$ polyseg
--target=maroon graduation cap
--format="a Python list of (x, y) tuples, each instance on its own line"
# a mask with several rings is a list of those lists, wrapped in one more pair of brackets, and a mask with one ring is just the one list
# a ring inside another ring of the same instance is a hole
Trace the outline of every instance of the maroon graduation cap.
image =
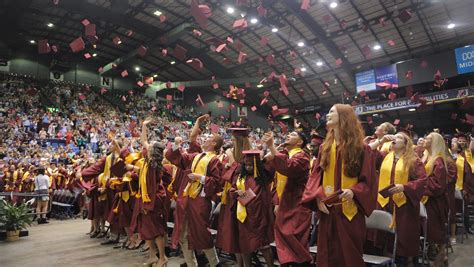
[(237, 61), (240, 65), (246, 58), (247, 56), (247, 54), (241, 51), (240, 50)]
[(180, 60), (183, 61), (187, 58), (186, 57), (187, 50), (181, 46), (177, 44), (174, 49), (173, 52), (174, 57), (175, 57)]
[(184, 84), (179, 84), (177, 87), (178, 90), (182, 92), (184, 92), (185, 88), (186, 88)]
[(147, 47), (146, 47), (142, 45), (138, 48), (138, 51), (137, 51), (140, 56), (143, 57), (146, 55), (147, 51)]
[(79, 37), (77, 38), (69, 44), (70, 48), (71, 48), (72, 52), (76, 53), (82, 51), (84, 48), (85, 50), (85, 44), (82, 38), (83, 37)]
[(85, 28), (85, 36), (87, 37), (92, 36), (96, 36), (96, 25), (91, 23), (91, 24), (86, 25)]
[(405, 9), (399, 13), (398, 17), (402, 23), (406, 23), (407, 21), (411, 19), (412, 15), (411, 11), (407, 9)]
[(50, 45), (49, 44), (47, 39), (43, 39), (45, 40), (39, 40), (38, 43), (38, 53), (41, 54), (45, 54), (50, 53), (51, 49)]
[(193, 58), (191, 59), (186, 61), (186, 63), (190, 65), (194, 68), (198, 70), (204, 69), (203, 68), (203, 64), (201, 60), (197, 58)]
[(266, 61), (269, 65), (273, 65), (275, 61), (275, 56), (272, 54), (270, 54), (266, 56)]
[(192, 16), (201, 28), (206, 29), (207, 27), (208, 22), (208, 18), (212, 15), (212, 12), (208, 5), (199, 5), (197, 0), (192, 0), (191, 3), (191, 8), (190, 12)]
[(289, 93), (287, 86), (287, 79), (285, 74), (281, 74), (279, 77), (279, 80), (282, 91), (286, 97), (287, 95), (288, 97)]

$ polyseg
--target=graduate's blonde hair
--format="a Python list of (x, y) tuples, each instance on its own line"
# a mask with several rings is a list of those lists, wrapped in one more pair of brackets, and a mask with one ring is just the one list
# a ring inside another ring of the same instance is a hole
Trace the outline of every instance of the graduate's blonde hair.
[(445, 145), (444, 139), (439, 133), (433, 132), (428, 135), (428, 137), (430, 136), (432, 140), (431, 141), (431, 148), (425, 151), (428, 153), (426, 153), (423, 158), (423, 162), (431, 164), (428, 166), (427, 176), (431, 174), (433, 170), (433, 166), (436, 158), (440, 157), (443, 159), (443, 163), (447, 171), (446, 161), (447, 163), (446, 147), (446, 143)]

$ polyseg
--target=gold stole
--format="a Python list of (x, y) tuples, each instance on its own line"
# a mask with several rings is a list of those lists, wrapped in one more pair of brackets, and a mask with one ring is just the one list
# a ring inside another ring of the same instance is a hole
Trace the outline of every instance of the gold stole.
[(22, 191), (23, 185), (23, 181), (27, 179), (27, 178), (30, 174), (29, 171), (27, 171), (23, 174), (20, 184), (19, 191)]
[[(104, 188), (106, 187), (107, 180), (110, 178), (110, 168), (112, 164), (112, 154), (106, 157), (106, 159), (104, 168), (103, 173), (102, 173), (98, 176), (99, 186), (99, 187)], [(98, 198), (99, 201), (103, 201), (107, 199), (107, 194), (103, 193)]]
[[(439, 156), (440, 158), (440, 155), (436, 155), (438, 156), (434, 157), (425, 164), (425, 170), (427, 174), (428, 174), (430, 170), (429, 169), (430, 165), (431, 166), (433, 170), (434, 168), (431, 163), (435, 161)], [(425, 204), (426, 204), (429, 198), (429, 196), (424, 195), (421, 200), (422, 203)]]
[[(226, 197), (232, 185), (231, 183), (227, 182), (225, 182), (224, 185), (223, 190), (221, 194), (221, 201), (222, 205), (226, 205), (227, 203), (227, 197)], [(219, 160), (222, 162), (224, 158), (225, 155), (223, 153), (220, 157), (219, 155)]]
[[(113, 212), (117, 214), (120, 203), (123, 201), (126, 203), (127, 203), (130, 197), (130, 192), (127, 190), (123, 191), (116, 194), (119, 196), (119, 199), (116, 206), (113, 210)], [(124, 183), (128, 183), (128, 186), (131, 192), (132, 190), (130, 184), (131, 178), (129, 174), (125, 174), (125, 175), (122, 180), (122, 182), (117, 182), (116, 185), (120, 185)], [(132, 193), (133, 195), (133, 192)]]
[(388, 141), (388, 142), (383, 143), (381, 148), (379, 149), (378, 150), (382, 152), (390, 152), (390, 150), (392, 142)]
[(227, 182), (225, 182), (223, 189), (223, 191), (221, 197), (221, 201), (222, 205), (226, 205), (227, 203), (227, 199), (226, 197), (232, 185), (231, 183)]
[[(392, 170), (394, 158), (394, 152), (390, 152), (384, 159), (381, 166), (379, 180), (379, 191), (385, 188), (390, 185), (390, 181)], [(405, 171), (404, 160), (402, 156), (397, 162), (395, 166), (394, 184), (406, 184), (408, 181), (409, 175), (408, 171)], [(392, 195), (391, 197), (397, 207), (403, 206), (407, 201), (406, 197), (403, 191)], [(382, 195), (378, 194), (378, 202), (382, 208), (386, 206), (389, 202), (390, 198), (384, 198)]]
[(309, 174), (311, 175), (312, 174), (313, 166), (315, 159), (312, 157), (310, 160), (310, 170)]
[[(276, 190), (279, 201), (280, 200), (286, 185), (288, 177), (278, 172), (276, 172), (277, 183), (276, 186)], [(300, 152), (302, 152), (304, 151), (300, 148), (294, 148), (288, 152), (289, 156), (289, 160), (290, 159), (295, 155)]]
[(467, 148), (467, 150), (465, 152), (465, 157), (471, 168), (471, 172), (474, 173), (474, 159), (471, 152), (469, 148)]
[(12, 175), (12, 180), (14, 184), (18, 178), (18, 172), (19, 171), (15, 170)]
[[(238, 201), (237, 202), (237, 219), (243, 224), (247, 216), (246, 207), (243, 205)], [(246, 177), (239, 177), (237, 180), (236, 185), (238, 190), (240, 190), (244, 192), (246, 191), (245, 186), (245, 181)]]
[[(323, 188), (326, 196), (329, 196), (334, 193), (335, 187), (335, 179), (336, 159), (336, 144), (335, 139), (331, 147), (330, 156), (330, 162), (328, 168), (324, 170), (323, 177)], [(342, 211), (346, 218), (351, 221), (358, 212), (357, 207), (353, 200), (347, 200), (343, 199), (342, 204)], [(342, 162), (341, 171), (341, 189), (349, 189), (353, 186), (358, 183), (358, 177), (349, 177), (345, 175), (344, 170), (344, 162)]]
[[(210, 161), (216, 156), (214, 152), (205, 152), (199, 154), (194, 157), (191, 168), (192, 172), (200, 175), (205, 176), (207, 175), (207, 168)], [(184, 190), (183, 195), (184, 197), (188, 196), (194, 199), (198, 196), (201, 191), (202, 187), (202, 185), (200, 181), (196, 181), (188, 182)]]
[(136, 195), (136, 198), (142, 198), (143, 203), (147, 202), (151, 202), (151, 200), (148, 194), (146, 178), (147, 178), (148, 167), (149, 169), (148, 163), (145, 158), (142, 158), (135, 164), (140, 168), (139, 173), (139, 187), (138, 191)]
[(459, 190), (463, 190), (463, 186), (464, 170), (464, 163), (465, 159), (463, 156), (459, 155), (458, 156), (456, 162), (457, 172), (456, 189)]
[(167, 190), (168, 192), (172, 194), (172, 197), (176, 199), (177, 197), (177, 195), (175, 191), (174, 193), (173, 186), (175, 182), (177, 172), (177, 168), (176, 166), (171, 164), (166, 164), (172, 168), (172, 176), (171, 174), (172, 179), (171, 183), (168, 185)]

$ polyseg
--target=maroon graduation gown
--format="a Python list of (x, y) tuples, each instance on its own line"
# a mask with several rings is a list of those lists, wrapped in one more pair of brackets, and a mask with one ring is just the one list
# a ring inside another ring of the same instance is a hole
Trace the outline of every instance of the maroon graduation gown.
[[(463, 185), (464, 197), (465, 201), (469, 203), (474, 202), (474, 175), (473, 171), (466, 158), (465, 157), (464, 153), (463, 152), (463, 157), (465, 158), (464, 163), (464, 180)], [(472, 154), (474, 151), (471, 151)]]
[(282, 264), (293, 262), (298, 263), (308, 262), (312, 260), (309, 250), (309, 239), (311, 223), (311, 210), (301, 205), (301, 199), (308, 178), (310, 165), (309, 160), (309, 156), (304, 151), (296, 154), (290, 159), (288, 153), (278, 153), (268, 164), (278, 172), (288, 177), (286, 184), (279, 202), (279, 207), (276, 215), (274, 232), (279, 262)]
[[(238, 196), (236, 192), (237, 188), (236, 183), (239, 177), (237, 176), (228, 195), (229, 205), (233, 211), (233, 221), (238, 225), (238, 235), (233, 238), (238, 240), (240, 252), (244, 254), (249, 254), (258, 250), (258, 249), (268, 245), (274, 241), (274, 219), (272, 201), (272, 193), (270, 187), (271, 179), (267, 179), (263, 185), (258, 184), (256, 180), (251, 176), (245, 177), (245, 188), (253, 190), (257, 197), (246, 205), (247, 216), (244, 222), (242, 224), (236, 217), (237, 214)], [(268, 175), (268, 177), (274, 177), (269, 175)]]
[[(213, 241), (209, 227), (209, 222), (212, 205), (211, 200), (218, 192), (222, 191), (221, 180), (221, 161), (215, 156), (209, 163), (207, 167), (207, 175), (202, 190), (204, 189), (205, 197), (198, 196), (194, 199), (187, 197), (183, 197), (183, 191), (188, 181), (188, 177), (181, 177), (184, 188), (178, 192), (177, 207), (176, 211), (181, 208), (180, 206), (184, 204), (184, 217), (179, 218), (179, 228), (175, 228), (176, 234), (173, 232), (173, 237), (177, 236), (179, 240), (179, 235), (182, 228), (182, 224), (186, 217), (188, 225), (187, 224), (189, 250), (200, 250), (209, 249), (214, 247)], [(200, 153), (183, 153), (178, 149), (174, 151), (171, 149), (167, 149), (165, 156), (172, 164), (183, 170), (190, 170), (193, 160)], [(199, 146), (195, 143), (191, 143), (191, 146)], [(185, 203), (180, 203), (182, 201)]]
[[(146, 182), (148, 194), (151, 200), (150, 202), (146, 202), (144, 203), (142, 198), (136, 198), (135, 203), (134, 212), (137, 211), (136, 215), (132, 220), (130, 227), (132, 232), (137, 230), (143, 240), (152, 240), (167, 233), (167, 224), (169, 207), (171, 202), (167, 195), (166, 190), (162, 182), (165, 172), (164, 172), (149, 165), (146, 177)], [(136, 175), (132, 178), (138, 178)]]
[(448, 172), (448, 176), (447, 195), (449, 214), (449, 224), (454, 224), (456, 219), (456, 209), (455, 190), (455, 186), (457, 178), (457, 168), (455, 162), (447, 162)]
[[(187, 175), (190, 173), (190, 170), (184, 170), (177, 166), (177, 170), (175, 175), (175, 179), (172, 185), (172, 191), (177, 193), (176, 203), (176, 207), (173, 213), (174, 225), (171, 240), (171, 246), (176, 249), (178, 247), (180, 236), (184, 221), (186, 212), (187, 197), (183, 197), (183, 193), (188, 181)], [(187, 153), (193, 153), (201, 151), (200, 146), (195, 142), (191, 142)]]
[[(351, 188), (354, 194), (354, 200), (358, 208), (358, 214), (350, 221), (342, 214), (341, 204), (328, 208), (330, 213), (326, 214), (318, 211), (319, 222), (317, 244), (318, 248), (317, 259), (317, 267), (324, 267), (365, 266), (362, 256), (363, 254), (363, 245), (366, 233), (365, 216), (369, 216), (376, 207), (376, 203), (378, 184), (378, 177), (376, 173), (374, 152), (366, 145), (363, 154), (364, 159), (362, 165), (358, 178), (358, 183)], [(320, 155), (315, 163), (317, 167), (310, 177), (306, 186), (302, 200), (305, 205), (315, 210), (317, 209), (316, 199), (321, 200), (326, 198), (322, 184), (324, 171), (319, 162)], [(340, 149), (337, 148), (335, 179), (335, 191), (340, 190), (342, 167), (342, 157)]]
[[(221, 204), (219, 216), (218, 221), (218, 234), (216, 238), (216, 247), (217, 247), (228, 253), (241, 253), (239, 247), (239, 242), (238, 227), (236, 217), (236, 209), (230, 203), (231, 200), (228, 192), (226, 196), (226, 204)], [(223, 183), (228, 182), (234, 184), (240, 173), (240, 163), (235, 162), (228, 168), (223, 167), (222, 173), (222, 177)]]
[[(407, 203), (400, 207), (396, 208), (395, 220), (396, 230), (398, 236), (396, 252), (397, 256), (410, 257), (418, 256), (419, 248), (420, 225), (421, 221), (420, 212), (420, 201), (423, 195), (426, 182), (426, 174), (424, 166), (421, 160), (417, 159), (412, 170), (410, 170), (409, 179), (408, 183), (404, 184), (404, 193), (407, 199)], [(391, 199), (390, 201), (383, 210), (387, 211), (393, 214), (394, 203)], [(391, 176), (391, 183), (394, 183), (396, 162), (394, 160)], [(390, 238), (389, 248), (393, 243), (393, 239)]]
[[(114, 192), (107, 188), (104, 194), (107, 194), (107, 199), (103, 201), (99, 201), (98, 197), (99, 197), (100, 193), (98, 191), (99, 185), (93, 190), (91, 192), (91, 203), (90, 201), (92, 218), (97, 219), (104, 218), (105, 220), (108, 216), (112, 206), (114, 195)], [(103, 173), (105, 165), (106, 157), (103, 157), (98, 161), (94, 164), (82, 170), (82, 174), (83, 180), (87, 182), (87, 181), (94, 180), (94, 184), (99, 184), (98, 180), (98, 176)]]
[(434, 164), (432, 173), (428, 176), (424, 194), (429, 196), (426, 206), (428, 218), (428, 228), (427, 226), (428, 241), (437, 244), (446, 244), (446, 228), (445, 224), (447, 223), (448, 215), (448, 205), (447, 194), (448, 176), (446, 168), (442, 158), (437, 158)]

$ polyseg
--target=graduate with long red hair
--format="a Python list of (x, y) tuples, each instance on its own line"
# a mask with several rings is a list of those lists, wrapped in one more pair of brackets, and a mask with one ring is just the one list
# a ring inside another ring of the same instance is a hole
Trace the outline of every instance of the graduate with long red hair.
[[(314, 170), (307, 183), (302, 200), (303, 204), (318, 212), (319, 224), (317, 246), (318, 246), (317, 261), (317, 267), (334, 266), (364, 266), (363, 255), (363, 245), (366, 233), (365, 216), (369, 216), (375, 208), (377, 193), (377, 178), (375, 170), (375, 157), (372, 150), (363, 142), (364, 136), (361, 124), (351, 106), (341, 104), (337, 104), (332, 107), (327, 115), (327, 123), (328, 133), (322, 145), (318, 159), (315, 163)], [(339, 191), (340, 205), (328, 206), (321, 201)]]

